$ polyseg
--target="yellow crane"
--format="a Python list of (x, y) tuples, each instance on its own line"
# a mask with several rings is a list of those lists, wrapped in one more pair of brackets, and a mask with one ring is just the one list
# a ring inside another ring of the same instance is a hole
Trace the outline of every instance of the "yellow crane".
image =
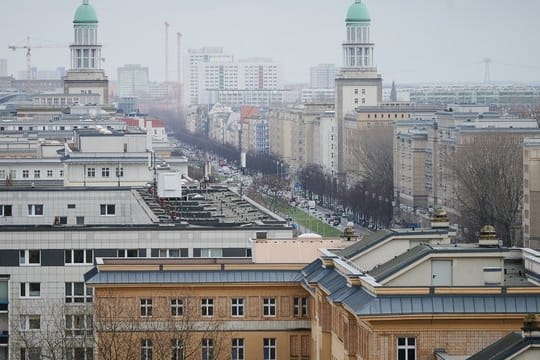
[(31, 80), (32, 79), (31, 72), (31, 49), (36, 48), (64, 48), (67, 46), (59, 44), (55, 45), (41, 45), (31, 44), (30, 42), (30, 38), (28, 35), (26, 38), (25, 44), (20, 46), (14, 45), (8, 46), (8, 48), (14, 51), (17, 49), (26, 49), (26, 64), (27, 80)]

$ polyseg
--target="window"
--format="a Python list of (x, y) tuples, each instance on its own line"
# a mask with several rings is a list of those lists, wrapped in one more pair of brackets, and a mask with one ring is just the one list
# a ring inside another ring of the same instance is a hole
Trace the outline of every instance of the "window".
[(76, 204), (67, 204), (67, 208), (70, 209), (75, 209), (76, 208)]
[(67, 348), (66, 351), (66, 360), (93, 360), (93, 348), (89, 347), (77, 347), (75, 348)]
[(59, 170), (59, 176), (62, 177), (64, 176), (64, 171), (63, 170)]
[(240, 317), (244, 316), (244, 299), (242, 298), (232, 298), (231, 301), (231, 312), (232, 316), (236, 317)]
[(152, 360), (152, 340), (150, 339), (145, 339), (141, 340), (141, 360)]
[(274, 338), (264, 338), (263, 341), (263, 356), (264, 360), (276, 360), (276, 339)]
[(102, 167), (101, 172), (102, 177), (109, 177), (110, 175), (110, 169), (108, 168), (103, 168)]
[(47, 170), (47, 177), (52, 177), (53, 175), (53, 170)]
[(29, 170), (24, 170), (22, 171), (23, 177), (24, 178), (29, 178)]
[(40, 170), (34, 170), (34, 178), (40, 178)]
[(93, 319), (91, 314), (79, 314), (75, 315), (65, 315), (65, 332), (66, 336), (92, 335), (93, 331)]
[(202, 316), (211, 317), (213, 316), (213, 299), (211, 298), (205, 298), (201, 299), (201, 312)]
[(183, 340), (179, 339), (172, 339), (171, 342), (171, 360), (184, 360), (185, 355), (184, 352), (184, 345)]
[(84, 216), (76, 216), (76, 224), (79, 225), (84, 225)]
[(20, 318), (20, 328), (22, 331), (33, 330), (39, 330), (40, 328), (40, 316), (38, 315), (21, 315)]
[(244, 339), (242, 338), (233, 338), (232, 341), (232, 353), (231, 359), (234, 360), (244, 360)]
[(16, 179), (17, 170), (16, 172), (16, 170), (11, 170), (10, 169), (9, 174), (10, 179)]
[(184, 305), (183, 300), (184, 299), (177, 298), (173, 298), (175, 299), (171, 299), (171, 315), (174, 316), (183, 316)]
[(20, 283), (20, 297), (39, 297), (40, 295), (40, 283), (37, 283), (33, 282), (31, 283)]
[(0, 170), (0, 180), (2, 180), (6, 178), (6, 171), (4, 170)]
[(19, 264), (22, 265), (39, 265), (40, 263), (40, 250), (20, 250), (19, 253)]
[(152, 299), (144, 298), (146, 299), (140, 299), (140, 315), (143, 317), (151, 317), (152, 315)]
[(37, 360), (41, 359), (41, 348), (37, 347), (33, 347), (35, 348), (20, 348), (20, 359), (23, 360)]
[(12, 205), (0, 205), (0, 217), (5, 216), (12, 216)]
[(270, 317), (276, 316), (276, 299), (274, 298), (264, 298), (263, 301), (263, 316)]
[(74, 250), (65, 250), (65, 263), (66, 265), (75, 264), (93, 264), (93, 250), (72, 249)]
[(137, 249), (119, 249), (117, 252), (117, 257), (125, 258), (128, 257), (139, 257), (139, 250)]
[(188, 250), (187, 248), (177, 249), (170, 249), (162, 248), (160, 249), (155, 248), (151, 249), (151, 257), (170, 258), (187, 257), (188, 255)]
[(96, 176), (95, 168), (87, 168), (87, 177), (92, 178)]
[(118, 177), (123, 177), (124, 175), (124, 171), (123, 167), (118, 168), (117, 166), (115, 173), (117, 178)]
[(115, 205), (113, 204), (101, 204), (100, 207), (100, 215), (103, 216), (114, 216), (115, 214)]
[(28, 216), (43, 216), (43, 205), (41, 204), (29, 204), (28, 207)]
[(294, 317), (307, 317), (308, 311), (308, 301), (307, 297), (294, 297)]
[(413, 337), (405, 338), (397, 338), (397, 354), (398, 352), (397, 360), (416, 360), (416, 339)]
[(93, 292), (92, 288), (86, 286), (85, 282), (65, 282), (65, 303), (92, 303)]
[(220, 248), (202, 248), (200, 252), (200, 257), (222, 257), (222, 249)]
[(214, 352), (214, 339), (204, 338), (202, 340), (202, 360), (213, 360), (215, 359)]

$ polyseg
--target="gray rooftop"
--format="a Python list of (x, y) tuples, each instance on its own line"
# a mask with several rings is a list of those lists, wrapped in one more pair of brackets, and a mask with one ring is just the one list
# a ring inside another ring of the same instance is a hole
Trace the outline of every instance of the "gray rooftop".
[(420, 244), (396, 257), (382, 264), (375, 267), (368, 272), (373, 278), (378, 282), (384, 279), (402, 269), (422, 258), (431, 253), (433, 249), (430, 245), (426, 244)]
[(334, 302), (342, 304), (359, 316), (411, 315), (418, 314), (524, 314), (540, 312), (540, 294), (477, 294), (473, 295), (447, 294), (442, 295), (434, 294), (406, 295), (374, 295), (358, 285), (350, 285), (343, 274), (339, 273), (336, 269), (323, 267), (320, 259), (304, 268), (302, 272), (304, 276), (303, 281), (305, 287), (309, 288), (311, 284), (315, 283), (329, 293), (329, 299)]
[(363, 237), (363, 239), (346, 248), (335, 252), (348, 259), (353, 257), (376, 244), (381, 242), (395, 234), (395, 232), (387, 229), (383, 229), (379, 231)]
[(91, 285), (116, 284), (181, 284), (214, 283), (218, 284), (231, 283), (297, 283), (302, 279), (301, 271), (281, 270), (248, 270), (204, 271), (111, 271), (99, 272), (90, 277), (86, 282)]
[(540, 337), (523, 337), (521, 333), (516, 332), (512, 332), (502, 338), (479, 352), (466, 359), (469, 360), (504, 360), (508, 359), (513, 355), (515, 355), (523, 349), (532, 345), (540, 346)]

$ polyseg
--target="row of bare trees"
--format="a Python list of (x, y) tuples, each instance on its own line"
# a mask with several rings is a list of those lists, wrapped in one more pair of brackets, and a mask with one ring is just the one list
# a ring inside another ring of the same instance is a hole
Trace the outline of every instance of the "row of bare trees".
[(339, 180), (336, 176), (326, 173), (320, 165), (312, 164), (305, 166), (298, 175), (298, 179), (306, 193), (307, 197), (311, 199), (315, 194), (320, 199), (323, 205), (331, 208), (342, 207), (349, 210), (354, 218), (365, 225), (371, 225), (376, 228), (389, 226), (392, 219), (393, 173), (392, 134), (391, 128), (374, 128), (363, 131), (361, 139), (350, 145), (353, 163), (348, 166), (357, 169), (354, 176), (347, 176), (348, 180), (343, 179)]
[[(476, 237), (481, 227), (488, 224), (495, 226), (505, 245), (516, 245), (516, 235), (519, 231), (521, 224), (520, 212), (523, 193), (522, 143), (523, 135), (486, 136), (482, 135), (474, 139), (471, 143), (458, 147), (455, 153), (449, 155), (447, 173), (443, 182), (448, 186), (455, 188), (457, 204), (452, 204), (460, 215), (456, 221), (464, 228), (468, 229), (467, 235), (472, 239)], [(359, 169), (355, 174), (347, 174), (348, 181), (325, 173), (320, 165), (310, 164), (304, 167), (298, 174), (298, 178), (308, 198), (313, 198), (315, 194), (325, 206), (334, 207), (341, 205), (352, 212), (355, 218), (365, 223), (371, 223), (380, 226), (388, 226), (392, 221), (393, 181), (393, 129), (389, 127), (379, 127), (360, 131), (358, 138), (349, 148), (354, 164), (347, 167)], [(248, 159), (248, 166), (254, 166), (254, 170), (274, 175), (276, 158), (264, 155), (260, 158)], [(178, 133), (182, 140), (197, 146), (210, 147), (208, 138), (203, 139), (178, 128)], [(238, 150), (215, 148), (224, 145), (212, 144), (212, 151), (234, 159), (238, 159)], [(537, 115), (538, 107), (533, 111), (533, 115)]]

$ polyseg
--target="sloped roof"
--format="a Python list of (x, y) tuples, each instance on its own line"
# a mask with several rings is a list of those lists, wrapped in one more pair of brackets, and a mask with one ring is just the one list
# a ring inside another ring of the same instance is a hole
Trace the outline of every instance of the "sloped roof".
[(365, 250), (387, 239), (396, 233), (393, 231), (385, 229), (370, 234), (366, 236), (361, 240), (346, 248), (336, 252), (340, 255), (348, 259), (350, 259), (359, 254)]
[(386, 278), (431, 253), (433, 249), (430, 245), (426, 244), (420, 244), (396, 257), (382, 264), (377, 266), (368, 272), (368, 274), (375, 278), (376, 281), (378, 282)]
[(525, 348), (533, 344), (540, 345), (540, 338), (523, 337), (521, 333), (516, 332), (512, 332), (470, 357), (466, 360), (505, 360)]
[(88, 284), (183, 284), (206, 283), (292, 283), (297, 283), (301, 280), (302, 276), (300, 271), (294, 271), (286, 270), (282, 271), (276, 270), (240, 270), (234, 271), (229, 271), (108, 271), (100, 272), (90, 277), (87, 281)]

